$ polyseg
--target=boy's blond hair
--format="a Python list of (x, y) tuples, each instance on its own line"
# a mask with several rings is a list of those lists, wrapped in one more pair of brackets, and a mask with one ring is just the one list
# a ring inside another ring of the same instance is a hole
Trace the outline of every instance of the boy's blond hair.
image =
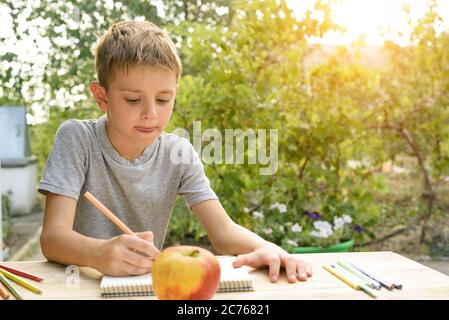
[(97, 78), (101, 85), (107, 89), (113, 79), (115, 72), (120, 71), (126, 71), (128, 67), (138, 65), (144, 65), (159, 66), (165, 68), (174, 72), (178, 81), (182, 71), (181, 62), (174, 44), (168, 35), (153, 23), (146, 21), (122, 21), (113, 24), (106, 33), (99, 38), (96, 45), (95, 53), (95, 57)]

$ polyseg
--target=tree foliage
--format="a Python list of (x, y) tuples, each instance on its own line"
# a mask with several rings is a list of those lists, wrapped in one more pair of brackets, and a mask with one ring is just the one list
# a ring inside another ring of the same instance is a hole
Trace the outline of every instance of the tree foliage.
[[(278, 159), (275, 174), (262, 176), (259, 171), (268, 165), (263, 163), (249, 164), (250, 148), (245, 149), (244, 164), (207, 163), (206, 173), (225, 208), (234, 220), (288, 249), (307, 238), (299, 235), (297, 224), (307, 225), (308, 213), (319, 212), (323, 219), (332, 222), (334, 217), (350, 215), (355, 231), (353, 235), (361, 243), (377, 236), (375, 227), (382, 215), (395, 213), (395, 208), (387, 208), (377, 201), (377, 195), (387, 193), (385, 176), (377, 173), (384, 162), (404, 154), (417, 158), (418, 169), (415, 174), (423, 182), (418, 195), (409, 205), (410, 223), (423, 222), (422, 242), (425, 237), (425, 227), (435, 214), (444, 212), (438, 197), (438, 188), (443, 184), (449, 168), (448, 110), (449, 96), (449, 32), (439, 32), (442, 19), (436, 12), (437, 1), (430, 1), (428, 10), (419, 21), (410, 25), (413, 31), (408, 46), (402, 47), (390, 41), (386, 42), (383, 51), (389, 62), (382, 69), (364, 64), (359, 53), (364, 43), (339, 48), (329, 58), (313, 65), (306, 64), (307, 59), (321, 48), (308, 41), (340, 28), (332, 22), (331, 3), (318, 0), (314, 9), (297, 18), (284, 1), (266, 0), (228, 0), (212, 1), (172, 0), (164, 1), (165, 14), (161, 18), (150, 1), (119, 2), (115, 1), (92, 2), (76, 0), (61, 2), (44, 0), (39, 2), (7, 1), (5, 5), (13, 19), (13, 38), (0, 37), (0, 45), (5, 49), (11, 43), (29, 40), (29, 56), (8, 49), (1, 51), (0, 86), (2, 104), (26, 104), (31, 115), (41, 107), (47, 118), (44, 123), (32, 127), (32, 147), (39, 160), (41, 169), (49, 152), (54, 134), (62, 121), (69, 118), (93, 118), (100, 114), (89, 92), (89, 84), (95, 77), (92, 49), (96, 39), (112, 22), (122, 19), (148, 19), (166, 28), (178, 46), (183, 60), (184, 70), (173, 116), (167, 131), (183, 127), (193, 136), (195, 121), (201, 121), (201, 130), (215, 129), (225, 138), (226, 129), (257, 130), (278, 129)], [(168, 239), (181, 241), (186, 236), (201, 237), (205, 235), (198, 222), (189, 215), (183, 202), (178, 200)], [(276, 142), (268, 135), (267, 147)], [(203, 149), (211, 141), (202, 141)]]

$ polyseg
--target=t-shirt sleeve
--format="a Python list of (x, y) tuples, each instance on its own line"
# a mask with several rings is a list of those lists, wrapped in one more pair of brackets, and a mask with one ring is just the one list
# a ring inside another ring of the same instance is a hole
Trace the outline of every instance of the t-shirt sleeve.
[(217, 196), (210, 186), (210, 182), (204, 171), (204, 167), (200, 159), (198, 154), (191, 144), (187, 139), (183, 139), (184, 141), (182, 151), (184, 160), (181, 165), (182, 167), (182, 173), (179, 187), (178, 194), (182, 196), (187, 203), (189, 207), (193, 206), (194, 204), (208, 200), (218, 200)]
[(81, 189), (84, 183), (87, 170), (87, 164), (88, 150), (82, 125), (76, 121), (72, 120), (68, 120), (61, 125), (57, 131), (52, 149), (46, 162), (41, 181), (38, 186), (38, 191), (44, 195), (49, 192), (73, 198), (78, 201)]

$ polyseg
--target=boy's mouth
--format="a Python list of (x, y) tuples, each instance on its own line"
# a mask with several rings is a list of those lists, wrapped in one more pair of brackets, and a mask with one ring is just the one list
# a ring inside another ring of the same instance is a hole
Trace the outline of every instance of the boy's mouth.
[(140, 131), (138, 132), (147, 133), (151, 133), (157, 130), (158, 129), (157, 125), (156, 127), (147, 127), (135, 126), (136, 130)]

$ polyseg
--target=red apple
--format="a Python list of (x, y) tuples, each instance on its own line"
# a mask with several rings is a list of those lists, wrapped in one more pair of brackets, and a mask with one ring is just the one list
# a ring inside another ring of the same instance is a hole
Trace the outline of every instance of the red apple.
[(152, 270), (153, 288), (157, 297), (162, 300), (203, 300), (210, 299), (219, 287), (220, 275), (220, 266), (217, 259), (214, 254), (207, 250), (196, 246), (172, 246), (162, 251), (153, 264)]

